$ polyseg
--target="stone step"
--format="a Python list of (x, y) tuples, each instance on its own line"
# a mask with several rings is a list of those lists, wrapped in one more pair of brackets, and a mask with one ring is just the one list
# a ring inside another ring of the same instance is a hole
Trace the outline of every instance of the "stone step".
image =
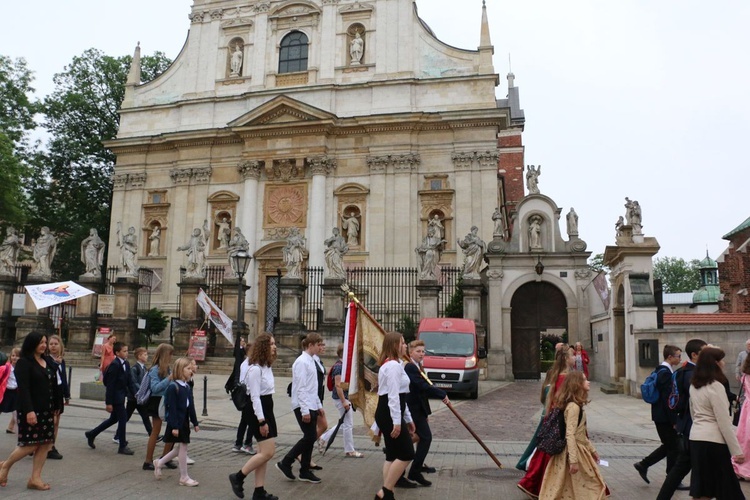
[(615, 383), (603, 384), (600, 388), (601, 392), (608, 395), (617, 394), (624, 394), (624, 385), (620, 382)]

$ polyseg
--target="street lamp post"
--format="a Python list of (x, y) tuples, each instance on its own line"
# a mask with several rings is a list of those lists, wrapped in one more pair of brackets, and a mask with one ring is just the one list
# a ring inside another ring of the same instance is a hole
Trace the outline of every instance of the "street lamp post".
[(244, 288), (244, 277), (245, 276), (252, 258), (246, 251), (242, 250), (231, 256), (238, 279), (238, 292), (237, 315), (237, 335), (241, 335), (244, 312), (244, 297), (245, 293)]

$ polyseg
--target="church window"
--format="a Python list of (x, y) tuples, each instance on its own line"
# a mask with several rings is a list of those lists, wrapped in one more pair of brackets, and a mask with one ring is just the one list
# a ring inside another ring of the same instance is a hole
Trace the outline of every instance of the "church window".
[(303, 33), (298, 31), (294, 31), (285, 36), (282, 40), (280, 45), (279, 64), (279, 74), (306, 71), (308, 64), (308, 37)]

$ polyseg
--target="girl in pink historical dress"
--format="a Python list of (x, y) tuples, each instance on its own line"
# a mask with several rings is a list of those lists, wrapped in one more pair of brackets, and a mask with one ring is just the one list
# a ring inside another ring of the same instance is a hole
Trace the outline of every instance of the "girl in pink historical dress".
[[(743, 453), (746, 457), (750, 456), (750, 400), (747, 396), (750, 389), (750, 355), (745, 360), (742, 366), (742, 378), (741, 376), (742, 391), (745, 395), (741, 409), (739, 423), (737, 429), (737, 438), (742, 449)], [(746, 461), (741, 464), (733, 462), (734, 472), (740, 478), (746, 480), (750, 480), (750, 461)]]

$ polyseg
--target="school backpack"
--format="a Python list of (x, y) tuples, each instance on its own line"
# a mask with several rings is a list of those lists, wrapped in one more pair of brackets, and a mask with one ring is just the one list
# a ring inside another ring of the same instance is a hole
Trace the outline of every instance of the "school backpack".
[[(537, 448), (549, 455), (556, 455), (563, 452), (566, 446), (566, 426), (564, 416), (564, 410), (557, 407), (553, 407), (543, 420), (537, 435)], [(583, 408), (580, 408), (578, 421), (579, 426), (583, 415)]]
[(684, 369), (679, 369), (672, 373), (671, 391), (667, 401), (669, 409), (678, 414), (683, 414), (687, 409), (687, 402), (688, 398), (684, 396), (681, 396), (679, 388), (684, 378)]
[(333, 392), (335, 383), (333, 373), (333, 368), (336, 366), (341, 366), (342, 362), (341, 361), (337, 361), (329, 371), (327, 375), (327, 379), (326, 384), (328, 391), (329, 391)]
[(650, 404), (654, 404), (658, 402), (660, 396), (657, 384), (658, 371), (659, 372), (661, 368), (667, 369), (665, 366), (661, 365), (654, 369), (641, 386), (641, 394), (643, 401)]

